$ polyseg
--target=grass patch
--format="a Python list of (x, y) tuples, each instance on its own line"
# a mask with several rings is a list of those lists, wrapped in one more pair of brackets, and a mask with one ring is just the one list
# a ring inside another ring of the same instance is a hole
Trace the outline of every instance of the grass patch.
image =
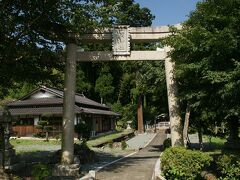
[(120, 136), (126, 135), (133, 132), (132, 130), (130, 131), (116, 132), (112, 134), (102, 136), (95, 139), (94, 139), (87, 141), (87, 145), (90, 147), (98, 145), (104, 143), (112, 141), (117, 138), (122, 137)]
[(208, 136), (204, 136), (204, 138), (207, 142), (215, 144), (218, 146), (223, 146), (224, 144), (227, 140), (225, 138), (215, 137), (211, 137), (211, 141), (210, 138)]
[(48, 142), (44, 140), (35, 140), (19, 139), (10, 139), (10, 143), (14, 146), (23, 145), (49, 145), (47, 146), (52, 145), (60, 145), (61, 143), (61, 141), (53, 140), (48, 141)]
[(206, 151), (210, 153), (214, 153), (212, 154), (216, 153), (219, 154), (217, 153), (221, 153), (222, 148), (223, 150), (224, 145), (227, 140), (225, 138), (217, 137), (213, 137), (209, 138), (209, 136), (205, 136), (203, 137), (205, 142), (204, 147), (205, 145), (204, 150), (205, 151)]
[[(27, 139), (23, 139), (19, 138), (21, 139), (10, 139), (10, 143), (14, 146), (15, 149), (17, 154), (32, 153), (43, 151), (54, 151), (56, 148), (56, 146), (60, 146), (61, 145), (61, 141), (53, 140), (49, 140), (48, 142), (43, 139), (41, 140)], [(112, 134), (104, 135), (100, 137), (97, 137), (88, 141), (87, 144), (90, 147), (94, 146), (111, 141), (124, 135), (126, 135), (133, 132), (134, 131), (124, 131), (122, 132), (116, 132)], [(80, 143), (79, 140), (77, 140), (74, 142), (78, 144)]]
[[(231, 157), (232, 156), (238, 156), (239, 158), (239, 150), (235, 149), (226, 149), (224, 146), (227, 140), (226, 138), (216, 137), (211, 137), (211, 140), (208, 135), (203, 137), (205, 141), (204, 153), (210, 155), (214, 160), (211, 164), (209, 170), (219, 178), (222, 179), (233, 179), (227, 177), (225, 173), (225, 176), (224, 173), (221, 176), (220, 170), (221, 169), (219, 169), (222, 162), (219, 159), (219, 158), (227, 156)], [(232, 165), (233, 167), (236, 166), (231, 163), (233, 162), (225, 162), (226, 163), (221, 165), (225, 168), (228, 167), (230, 168), (230, 171), (234, 171), (233, 168), (231, 169)], [(228, 175), (228, 172), (227, 171), (226, 168), (223, 172), (225, 172), (226, 171)], [(223, 159), (222, 161), (224, 162), (224, 159), (226, 159), (226, 158), (222, 158)], [(228, 163), (230, 164), (227, 164)]]

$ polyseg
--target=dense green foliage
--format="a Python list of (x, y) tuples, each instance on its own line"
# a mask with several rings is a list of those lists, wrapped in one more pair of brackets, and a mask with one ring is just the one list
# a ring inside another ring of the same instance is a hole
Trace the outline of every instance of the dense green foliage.
[[(0, 70), (1, 77), (0, 84), (0, 97), (5, 99), (2, 103), (6, 102), (6, 99), (15, 99), (22, 96), (38, 86), (40, 84), (62, 88), (63, 86), (65, 49), (64, 51), (64, 46), (69, 40), (67, 34), (70, 32), (81, 34), (94, 28), (108, 27), (114, 24), (127, 24), (131, 26), (150, 26), (154, 18), (149, 9), (140, 7), (134, 0), (107, 0), (79, 0), (59, 2), (57, 1), (45, 2), (29, 2), (19, 1), (13, 2), (1, 1), (0, 8), (4, 10), (0, 12), (1, 24), (0, 32), (1, 36), (0, 46), (2, 47), (0, 51), (0, 61), (1, 65)], [(166, 89), (165, 82), (163, 62), (124, 62), (94, 63), (90, 62), (88, 63), (79, 63), (77, 70), (77, 81), (76, 86), (77, 92), (82, 93), (88, 97), (111, 106), (114, 110), (123, 114), (120, 124), (124, 127), (127, 126), (125, 122), (131, 120), (136, 128), (136, 116), (137, 102), (139, 97), (143, 97), (144, 107), (144, 119), (148, 120), (153, 120), (155, 116), (162, 113), (166, 113), (167, 107)], [(94, 43), (84, 44), (80, 43), (78, 44), (86, 50), (111, 50), (111, 44), (98, 44)], [(131, 44), (131, 49), (155, 49), (156, 46), (149, 44)]]
[(172, 139), (168, 138), (164, 140), (163, 145), (164, 149), (166, 149), (170, 147), (171, 147), (171, 140)]
[(220, 171), (221, 175), (221, 179), (227, 180), (228, 179), (235, 180), (240, 179), (240, 156), (232, 155), (223, 155), (218, 158), (217, 163), (218, 170)]
[(48, 166), (44, 164), (39, 163), (35, 165), (34, 164), (32, 171), (32, 177), (36, 180), (41, 180), (45, 179), (50, 176), (50, 171)]
[(128, 146), (125, 140), (124, 140), (122, 141), (121, 142), (121, 146), (122, 150), (125, 150)]
[(200, 176), (201, 171), (208, 167), (209, 166), (212, 159), (209, 155), (207, 155), (200, 151), (196, 151), (188, 150), (182, 147), (172, 147), (174, 148), (169, 148), (164, 151), (161, 157), (161, 169), (163, 174), (166, 179), (185, 180), (191, 180), (199, 178)]
[(84, 123), (80, 123), (76, 125), (75, 125), (74, 129), (75, 131), (78, 135), (78, 139), (81, 140), (83, 139), (85, 142), (85, 140), (89, 140), (91, 133), (90, 135), (91, 131), (91, 128), (88, 124)]
[(36, 124), (36, 128), (40, 130), (41, 131), (39, 135), (40, 137), (44, 136), (42, 135), (44, 132), (46, 140), (47, 141), (49, 141), (49, 133), (52, 129), (53, 131), (53, 126), (49, 125), (49, 121), (44, 119), (40, 119), (42, 120), (39, 120), (37, 126)]
[(63, 61), (64, 57), (63, 45), (69, 41), (69, 33), (76, 33), (80, 34), (98, 27), (112, 26), (112, 24), (127, 24), (131, 23), (132, 26), (146, 25), (150, 25), (153, 17), (148, 8), (142, 8), (132, 0), (124, 0), (120, 1), (112, 0), (101, 0), (49, 1), (10, 1), (4, 0), (0, 2), (0, 48), (0, 72), (1, 76), (0, 85), (0, 98), (5, 97), (10, 88), (15, 88), (22, 85), (21, 83), (27, 82), (34, 85), (38, 83), (54, 84), (54, 86), (62, 87), (62, 78), (61, 74), (64, 65)]
[[(240, 31), (239, 27), (240, 19), (240, 0), (207, 0), (198, 3), (196, 10), (191, 13), (188, 20), (184, 23), (181, 31), (172, 30), (176, 33), (166, 40), (166, 43), (173, 48), (170, 55), (176, 63), (176, 76), (179, 87), (179, 94), (182, 110), (184, 111), (188, 102), (191, 107), (191, 124), (196, 126), (201, 125), (204, 130), (208, 131), (213, 129), (216, 125), (220, 126), (222, 122), (230, 122), (235, 118), (239, 119), (240, 109), (240, 103), (239, 99), (240, 95), (240, 55), (240, 50), (239, 46), (240, 42)], [(234, 127), (238, 127), (237, 123)]]

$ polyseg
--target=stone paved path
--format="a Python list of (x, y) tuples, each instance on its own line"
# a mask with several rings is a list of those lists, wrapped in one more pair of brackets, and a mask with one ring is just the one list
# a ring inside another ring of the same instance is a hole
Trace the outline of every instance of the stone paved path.
[(151, 180), (155, 165), (156, 162), (159, 157), (160, 153), (162, 149), (162, 144), (166, 136), (164, 133), (158, 133), (149, 145), (145, 148), (141, 150), (137, 153), (116, 163), (106, 167), (96, 173), (96, 179), (99, 180)]
[(143, 134), (139, 134), (127, 141), (126, 142), (128, 146), (129, 149), (139, 150), (137, 149), (142, 148), (156, 135), (153, 133), (145, 133)]

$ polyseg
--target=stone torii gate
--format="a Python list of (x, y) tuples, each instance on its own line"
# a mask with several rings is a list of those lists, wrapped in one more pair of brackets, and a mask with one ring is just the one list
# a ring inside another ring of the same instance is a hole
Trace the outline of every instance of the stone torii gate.
[[(172, 34), (168, 26), (163, 26), (154, 28), (150, 27), (131, 27), (123, 25), (111, 27), (101, 30), (96, 30), (90, 33), (85, 34), (81, 36), (74, 36), (72, 41), (67, 44), (67, 53), (65, 77), (64, 94), (64, 104), (65, 104), (63, 112), (63, 129), (62, 152), (62, 156), (61, 163), (67, 165), (73, 164), (74, 158), (73, 136), (74, 132), (74, 113), (75, 95), (76, 73), (76, 61), (121, 61), (164, 60), (165, 62), (165, 69), (167, 88), (171, 134), (172, 146), (177, 146), (182, 144), (180, 121), (179, 108), (176, 96), (177, 90), (173, 73), (174, 67), (174, 63), (167, 55), (170, 50), (169, 46), (162, 49), (158, 49), (155, 51), (130, 51), (130, 42), (158, 42), (162, 39)], [(85, 52), (77, 47), (76, 40), (84, 42), (112, 42), (112, 51), (97, 51)], [(176, 28), (181, 29), (181, 25), (175, 25)], [(143, 120), (140, 118), (139, 124), (141, 125)]]

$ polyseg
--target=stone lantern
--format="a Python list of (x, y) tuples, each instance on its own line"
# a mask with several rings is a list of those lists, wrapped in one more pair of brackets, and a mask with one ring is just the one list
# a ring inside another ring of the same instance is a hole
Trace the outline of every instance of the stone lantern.
[(7, 109), (4, 109), (2, 115), (1, 117), (0, 115), (0, 130), (1, 128), (0, 135), (0, 165), (3, 169), (8, 170), (12, 169), (11, 168), (11, 166), (14, 162), (13, 161), (15, 157), (15, 151), (9, 141), (12, 131), (12, 117), (10, 113)]
[(132, 122), (133, 121), (127, 121), (127, 127), (128, 131), (130, 129), (132, 129), (130, 125)]

